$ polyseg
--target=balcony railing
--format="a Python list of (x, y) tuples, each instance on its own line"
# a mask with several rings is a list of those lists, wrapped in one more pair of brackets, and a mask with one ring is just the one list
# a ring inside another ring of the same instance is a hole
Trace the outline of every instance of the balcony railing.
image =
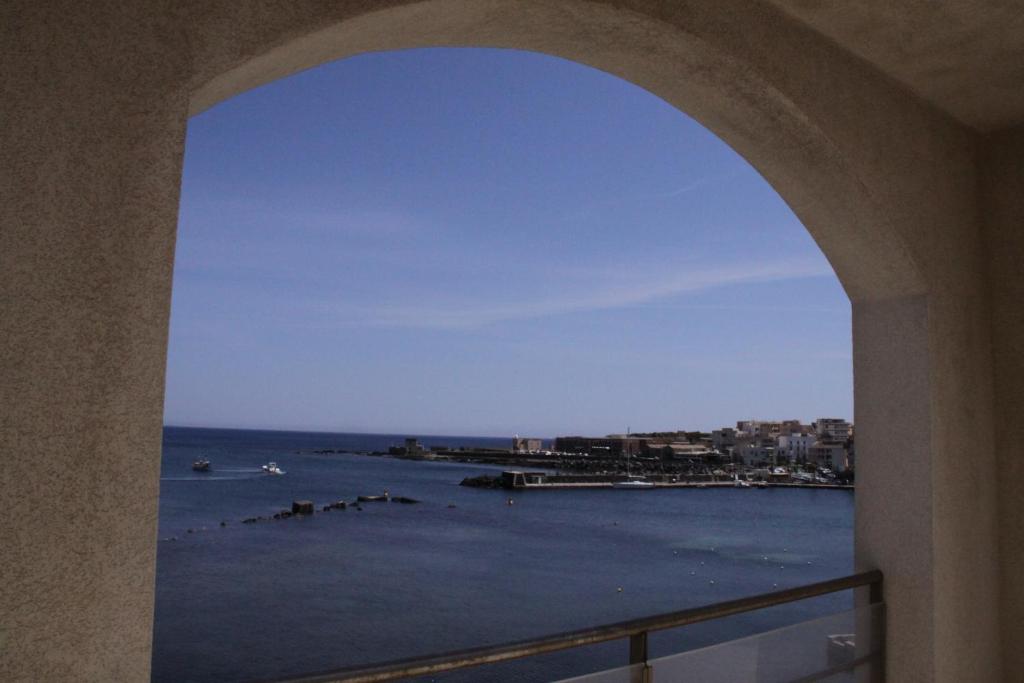
[[(868, 605), (856, 613), (849, 613), (858, 623), (857, 634), (831, 635), (833, 649), (848, 650), (838, 656), (828, 653), (828, 662), (811, 673), (761, 677), (756, 680), (781, 680), (792, 681), (837, 680), (841, 674), (870, 666), (870, 681), (882, 681), (884, 622), (881, 603), (883, 575), (878, 569), (849, 576), (753, 596), (575, 631), (494, 646), (488, 646), (430, 656), (405, 659), (366, 667), (341, 669), (279, 681), (278, 683), (374, 683), (436, 674), (463, 668), (480, 666), (621, 639), (629, 638), (629, 665), (620, 669), (571, 680), (578, 681), (625, 681), (636, 683), (651, 681), (657, 667), (677, 673), (690, 652), (655, 661), (648, 658), (648, 634), (858, 588), (868, 588)], [(705, 649), (711, 656), (730, 644)], [(841, 622), (827, 622), (827, 617), (819, 627), (833, 628)], [(755, 643), (759, 636), (732, 643)], [(735, 659), (734, 653), (725, 652), (728, 657)], [(663, 680), (680, 680), (674, 676)], [(699, 658), (690, 656), (691, 663)]]

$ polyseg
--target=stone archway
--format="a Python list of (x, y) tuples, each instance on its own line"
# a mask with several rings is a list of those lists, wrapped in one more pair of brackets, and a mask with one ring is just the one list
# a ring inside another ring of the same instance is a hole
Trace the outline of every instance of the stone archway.
[[(971, 136), (832, 44), (758, 0), (687, 4), (642, 0), (610, 4), (596, 0), (354, 0), (342, 3), (239, 3), (154, 9), (149, 3), (88, 7), (66, 2), (24, 11), (26, 29), (13, 35), (6, 73), (16, 94), (0, 141), (18, 163), (0, 182), (18, 201), (3, 207), (1, 290), (21, 293), (3, 302), (0, 329), (16, 362), (2, 367), (0, 405), (13, 428), (0, 431), (12, 453), (47, 448), (46, 462), (14, 462), (0, 492), (5, 507), (35, 496), (61, 496), (77, 515), (45, 514), (2, 529), (0, 539), (17, 559), (5, 573), (4, 597), (13, 596), (6, 646), (22, 654), (0, 665), (11, 679), (84, 678), (138, 680), (149, 670), (162, 397), (177, 194), (187, 117), (246, 89), (329, 60), (368, 51), (428, 46), (485, 46), (532, 50), (575, 60), (630, 80), (693, 116), (749, 160), (792, 207), (829, 259), (853, 303), (856, 424), (858, 429), (857, 562), (885, 571), (889, 609), (888, 668), (894, 680), (963, 680), (997, 672), (995, 502), (992, 459), (978, 461), (978, 477), (957, 479), (958, 453), (974, 433), (991, 442), (990, 373), (983, 276), (976, 227)], [(974, 494), (982, 501), (971, 508), (961, 503)], [(102, 590), (82, 593), (82, 580)]]

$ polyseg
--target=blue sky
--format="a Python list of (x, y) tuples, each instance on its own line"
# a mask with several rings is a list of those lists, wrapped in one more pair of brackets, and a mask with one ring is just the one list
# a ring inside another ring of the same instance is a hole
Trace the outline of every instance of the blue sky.
[(166, 424), (424, 434), (530, 435), (711, 428), (746, 418), (852, 417), (850, 303), (820, 250), (780, 197), (743, 159), (699, 124), (640, 88), (579, 64), (531, 53), (473, 49), (432, 49), (370, 54), (331, 63), (240, 95), (192, 119), (188, 131), (174, 280), (165, 416)]

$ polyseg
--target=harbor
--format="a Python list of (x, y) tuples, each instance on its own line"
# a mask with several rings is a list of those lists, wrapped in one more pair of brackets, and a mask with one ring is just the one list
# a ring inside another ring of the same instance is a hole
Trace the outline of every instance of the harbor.
[(355, 451), (344, 449), (318, 449), (312, 454), (327, 455), (346, 453), (420, 461), (453, 462), (509, 468), (500, 475), (466, 476), (461, 485), (480, 488), (525, 489), (584, 489), (605, 488), (639, 490), (662, 488), (810, 488), (850, 490), (855, 486), (855, 444), (852, 424), (840, 418), (819, 418), (807, 425), (797, 420), (740, 420), (736, 425), (706, 432), (685, 430), (645, 433), (612, 434), (603, 437), (559, 436), (551, 440), (513, 436), (509, 447), (445, 444), (436, 436), (428, 446), (415, 437), (405, 437), (403, 443), (390, 445), (387, 450)]
[[(539, 471), (506, 470), (500, 476), (480, 475), (464, 478), (460, 485), (479, 488), (498, 488), (510, 490), (606, 489), (613, 489), (618, 484), (637, 480), (627, 475), (589, 475), (555, 474)], [(712, 488), (747, 488), (754, 489), (777, 488), (804, 488), (854, 490), (854, 485), (811, 481), (794, 480), (790, 477), (775, 476), (775, 480), (756, 480), (736, 477), (722, 479), (713, 476), (709, 479), (702, 478), (681, 480), (676, 477), (664, 478), (644, 477), (644, 481), (650, 483), (652, 489), (685, 488), (703, 489)]]

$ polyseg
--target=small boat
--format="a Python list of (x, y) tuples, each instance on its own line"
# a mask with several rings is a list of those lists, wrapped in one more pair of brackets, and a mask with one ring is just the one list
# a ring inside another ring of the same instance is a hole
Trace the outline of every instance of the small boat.
[(638, 478), (631, 477), (625, 481), (615, 482), (612, 483), (612, 488), (619, 489), (652, 489), (655, 487), (655, 483)]
[(286, 473), (279, 468), (275, 461), (262, 466), (263, 472), (274, 475), (282, 475)]
[(200, 459), (193, 462), (192, 467), (194, 471), (202, 472), (206, 472), (210, 470), (210, 461), (207, 459)]
[(638, 490), (653, 489), (655, 486), (653, 482), (646, 481), (643, 477), (635, 476), (630, 474), (630, 460), (631, 454), (630, 431), (627, 427), (626, 448), (626, 475), (627, 477), (625, 481), (615, 482), (611, 485), (613, 489)]
[(736, 474), (734, 480), (734, 487), (739, 488), (750, 488), (750, 482), (740, 479), (738, 474)]

